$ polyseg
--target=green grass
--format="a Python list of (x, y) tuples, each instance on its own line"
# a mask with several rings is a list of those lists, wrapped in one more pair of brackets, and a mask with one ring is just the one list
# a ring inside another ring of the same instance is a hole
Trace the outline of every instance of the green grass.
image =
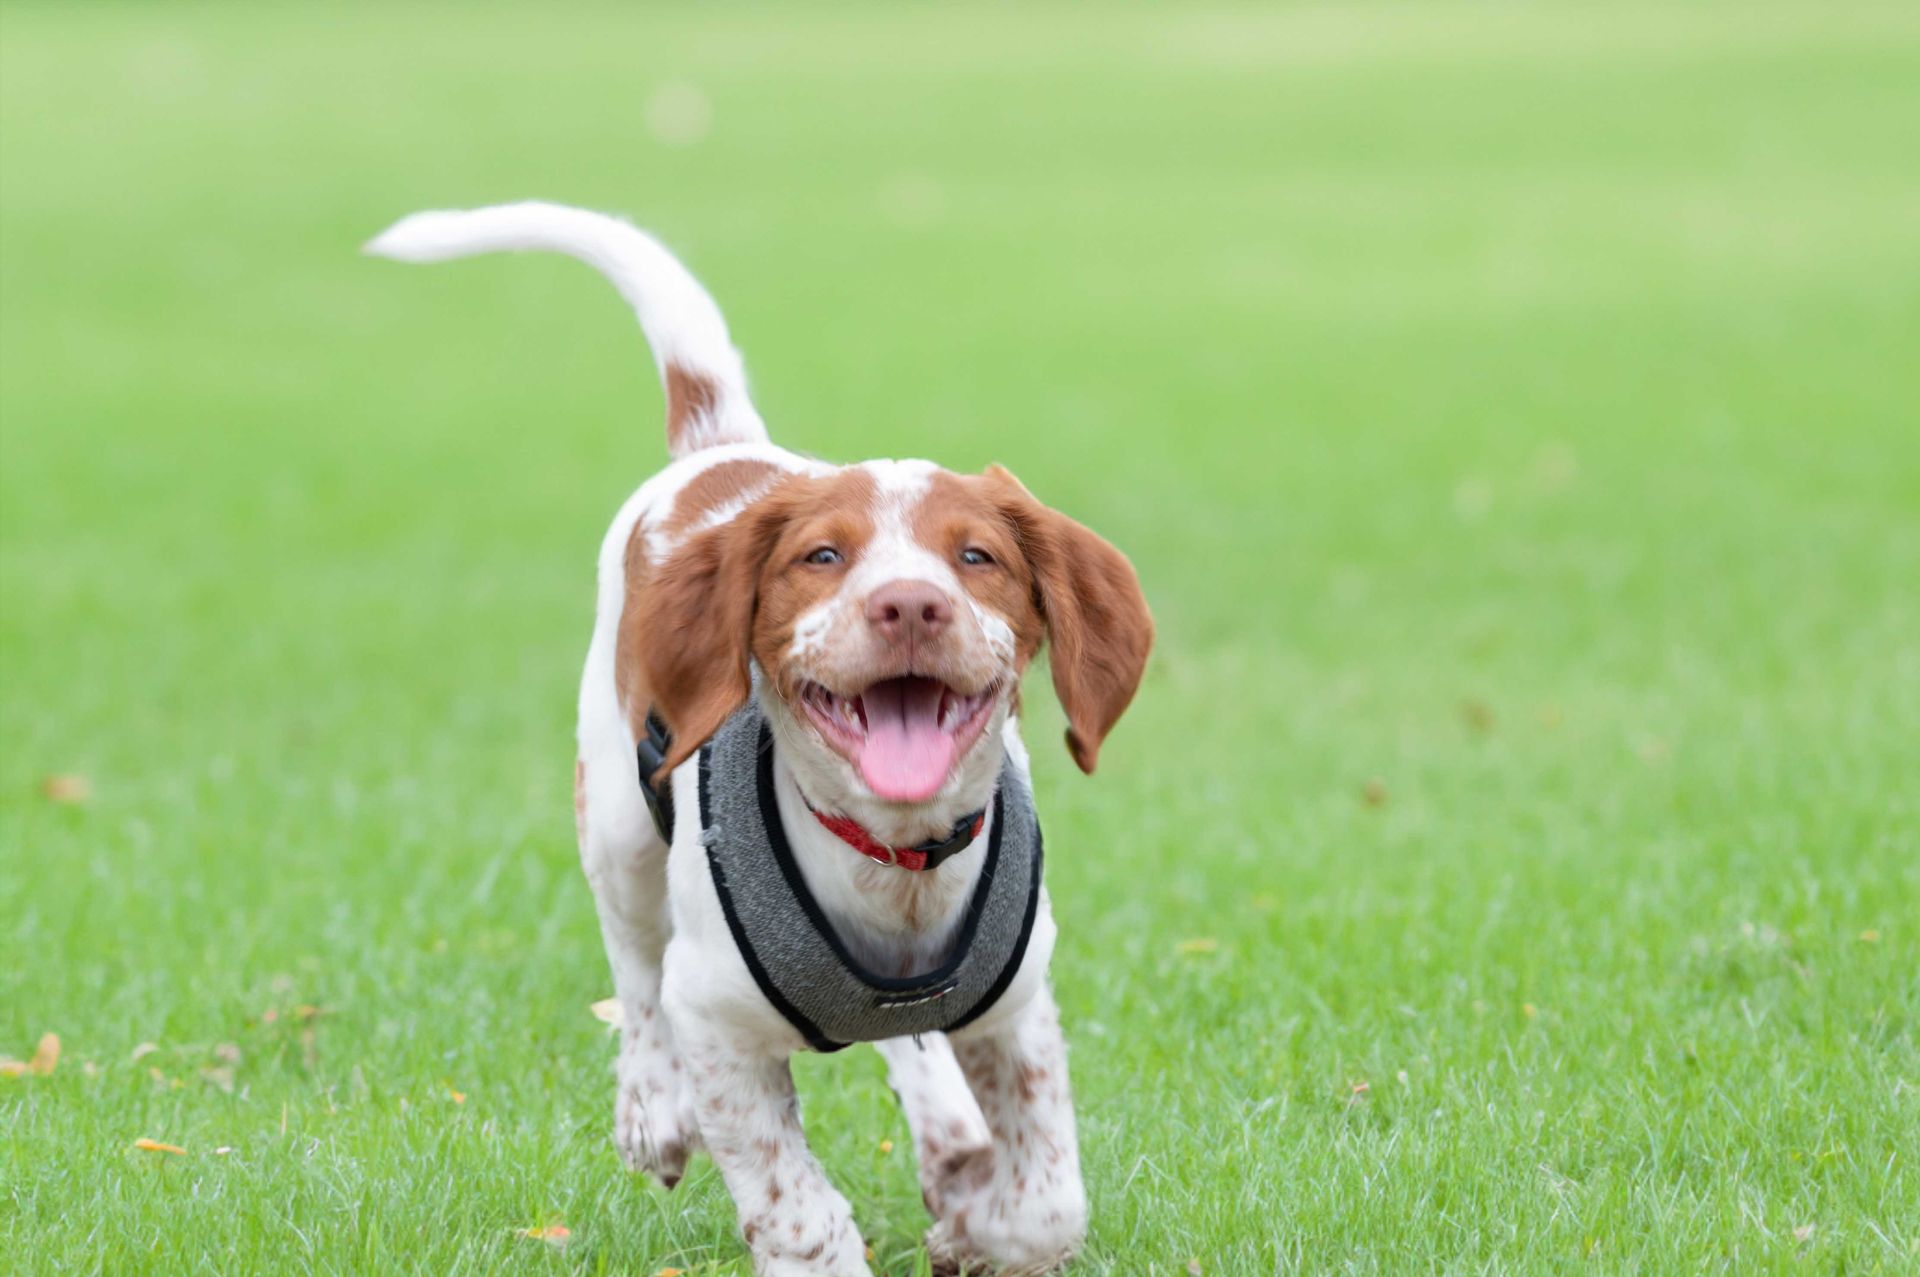
[[(629, 314), (586, 270), (534, 258), (414, 271), (356, 258), (355, 244), (403, 211), (534, 195), (629, 211), (680, 249), (722, 299), (779, 440), (830, 456), (930, 455), (961, 468), (997, 459), (1135, 556), (1164, 636), (1145, 688), (1091, 781), (1072, 773), (1042, 684), (1028, 696), (1094, 1225), (1081, 1273), (1464, 1272), (1915, 1273), (1920, 1257), (1920, 14), (1910, 5), (1444, 3), (1303, 8), (873, 7), (667, 15), (606, 8), (9, 5), (0, 97), (0, 1054), (61, 1034), (57, 1073), (0, 1081), (0, 1256), (26, 1272), (745, 1272), (723, 1187), (705, 1159), (672, 1195), (622, 1173), (610, 1144), (611, 1044), (585, 1010), (609, 985), (570, 830), (571, 701), (591, 618), (591, 554), (618, 501), (662, 460), (659, 395)], [(901, 1123), (869, 1051), (797, 1063), (813, 1140), (889, 1273), (913, 1273), (923, 1218)], [(713, 126), (695, 146), (655, 140), (646, 104), (670, 80), (706, 94)], [(89, 802), (44, 798), (50, 773), (89, 777)], [(554, 1219), (573, 1230), (564, 1253), (514, 1234)], [(188, 1158), (131, 1151), (140, 1136), (187, 1146)]]

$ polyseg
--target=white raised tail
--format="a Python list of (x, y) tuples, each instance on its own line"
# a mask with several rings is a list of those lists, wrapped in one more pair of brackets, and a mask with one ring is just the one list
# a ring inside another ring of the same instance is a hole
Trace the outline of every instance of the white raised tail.
[(722, 313), (706, 290), (659, 241), (624, 220), (597, 212), (543, 202), (526, 202), (460, 211), (427, 211), (403, 218), (363, 246), (367, 254), (408, 262), (428, 263), (503, 251), (547, 251), (565, 254), (587, 263), (608, 279), (635, 310), (661, 375), (667, 403), (667, 443), (674, 458), (717, 444), (768, 442), (767, 430), (749, 398), (741, 358), (732, 345)]

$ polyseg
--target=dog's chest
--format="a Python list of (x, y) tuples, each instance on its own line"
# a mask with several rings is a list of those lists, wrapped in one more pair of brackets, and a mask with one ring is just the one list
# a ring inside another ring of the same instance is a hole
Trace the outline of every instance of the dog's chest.
[(1013, 768), (1004, 770), (990, 810), (982, 868), (944, 962), (912, 976), (874, 969), (839, 936), (806, 882), (782, 829), (775, 789), (771, 736), (758, 709), (751, 704), (729, 720), (701, 751), (699, 766), (700, 821), (709, 870), (730, 934), (767, 1001), (817, 1050), (836, 1050), (848, 1043), (959, 1029), (985, 1013), (1003, 995), (1024, 958), (1040, 896), (1042, 845), (1030, 795)]

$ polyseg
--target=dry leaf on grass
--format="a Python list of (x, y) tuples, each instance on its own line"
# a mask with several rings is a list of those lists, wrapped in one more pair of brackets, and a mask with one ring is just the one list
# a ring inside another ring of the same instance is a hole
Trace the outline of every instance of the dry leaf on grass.
[(890, 1139), (882, 1139), (878, 1145), (879, 1151), (883, 1154), (890, 1154), (894, 1148), (894, 1142)]
[(1496, 725), (1496, 719), (1493, 709), (1484, 701), (1470, 696), (1461, 702), (1460, 711), (1463, 720), (1470, 729), (1483, 734), (1490, 733)]
[(625, 1025), (624, 1008), (619, 999), (615, 997), (600, 1000), (590, 1004), (589, 1011), (598, 1019), (615, 1030)]
[(1193, 955), (1211, 953), (1217, 951), (1219, 947), (1219, 942), (1216, 938), (1208, 937), (1198, 937), (1180, 941), (1175, 947), (1177, 953), (1184, 955)]
[(75, 774), (53, 774), (45, 777), (41, 784), (41, 791), (44, 797), (53, 802), (67, 804), (76, 804), (86, 802), (92, 795), (91, 783), (87, 777)]
[(143, 1137), (134, 1142), (133, 1148), (144, 1151), (165, 1153), (178, 1156), (185, 1156), (188, 1151), (181, 1147)]
[(542, 1241), (556, 1247), (564, 1247), (570, 1239), (570, 1229), (563, 1224), (555, 1223), (541, 1227), (517, 1230), (519, 1236), (533, 1240)]
[(23, 1076), (28, 1072), (29, 1066), (27, 1062), (7, 1057), (0, 1057), (0, 1078), (11, 1078)]
[(1384, 780), (1376, 777), (1368, 780), (1364, 783), (1362, 790), (1362, 798), (1366, 805), (1374, 807), (1384, 806), (1388, 802), (1389, 794)]
[[(659, 1270), (654, 1277), (684, 1277), (684, 1270), (677, 1268), (670, 1267)], [(871, 1257), (871, 1251), (869, 1250), (869, 1260)]]
[(29, 1071), (36, 1076), (45, 1077), (51, 1075), (57, 1067), (61, 1052), (61, 1043), (57, 1034), (49, 1032), (42, 1036), (28, 1064)]
[(449, 1096), (456, 1105), (464, 1104), (467, 1098), (465, 1093), (455, 1088), (449, 1080), (442, 1080)]

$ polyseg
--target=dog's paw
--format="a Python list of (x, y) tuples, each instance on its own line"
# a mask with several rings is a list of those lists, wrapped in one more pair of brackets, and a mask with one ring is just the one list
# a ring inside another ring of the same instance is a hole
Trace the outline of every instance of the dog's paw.
[(1057, 1271), (1073, 1257), (1085, 1236), (1085, 1201), (1077, 1192), (1061, 1191), (1050, 1194), (1007, 1193), (1006, 1186), (989, 1186), (941, 1214), (923, 1238), (935, 1274), (945, 1277), (989, 1273), (1004, 1277), (1036, 1277)]
[(963, 1236), (956, 1236), (956, 1229), (951, 1221), (942, 1218), (929, 1228), (923, 1238), (923, 1244), (929, 1256), (932, 1277), (967, 1277), (971, 1274), (991, 1273), (991, 1265), (973, 1249)]
[(690, 1098), (669, 1061), (644, 1056), (639, 1052), (623, 1053), (617, 1068), (619, 1079), (615, 1108), (613, 1143), (628, 1169), (651, 1174), (671, 1190), (684, 1175), (688, 1158), (698, 1144), (698, 1130)]

